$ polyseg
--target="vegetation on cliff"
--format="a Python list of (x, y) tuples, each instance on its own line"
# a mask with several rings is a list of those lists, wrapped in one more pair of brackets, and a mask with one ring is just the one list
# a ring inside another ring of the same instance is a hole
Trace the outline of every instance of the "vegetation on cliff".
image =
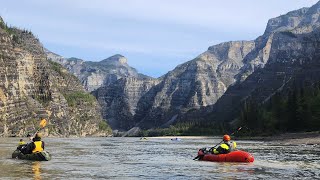
[(100, 107), (96, 99), (84, 90), (79, 80), (66, 69), (57, 63), (48, 60), (43, 47), (39, 40), (29, 31), (7, 26), (0, 16), (0, 38), (1, 42), (0, 53), (0, 80), (2, 84), (0, 87), (0, 117), (0, 136), (24, 136), (35, 131), (38, 127), (36, 122), (41, 118), (47, 119), (48, 124), (43, 130), (46, 135), (51, 136), (105, 136), (111, 134), (111, 129), (102, 118), (100, 111)]
[(93, 104), (96, 100), (94, 96), (88, 93), (80, 91), (75, 91), (77, 92), (71, 92), (64, 94), (64, 96), (66, 99), (69, 106), (73, 107), (77, 105), (78, 104), (83, 104), (85, 103), (87, 105), (93, 105)]
[(231, 132), (230, 127), (228, 124), (223, 123), (198, 121), (191, 121), (189, 122), (184, 122), (178, 123), (167, 128), (161, 128), (144, 130), (140, 132), (139, 136), (145, 136), (143, 137), (152, 136), (203, 136), (222, 135), (220, 134)]
[(249, 98), (243, 104), (242, 110), (240, 116), (239, 114), (240, 123), (248, 127), (251, 130), (245, 134), (249, 135), (252, 134), (267, 135), (271, 135), (275, 133), (290, 132), (313, 131), (319, 130), (320, 126), (320, 81), (309, 86), (301, 87), (295, 87), (289, 90), (285, 93), (278, 92), (271, 97), (269, 101), (263, 104), (260, 104)]

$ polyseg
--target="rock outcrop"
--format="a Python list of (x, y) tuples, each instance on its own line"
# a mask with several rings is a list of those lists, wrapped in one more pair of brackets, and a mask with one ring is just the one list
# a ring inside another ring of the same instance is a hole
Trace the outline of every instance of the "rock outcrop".
[[(224, 43), (211, 47), (204, 53), (195, 59), (179, 66), (175, 69), (164, 76), (162, 81), (156, 86), (149, 91), (155, 95), (150, 98), (142, 98), (141, 102), (149, 102), (138, 106), (135, 121), (141, 120), (137, 125), (143, 128), (161, 127), (179, 121), (197, 120), (216, 121), (232, 121), (235, 116), (239, 111), (241, 101), (251, 96), (256, 96), (257, 100), (262, 102), (269, 98), (272, 94), (285, 86), (285, 84), (292, 84), (291, 80), (294, 79), (295, 75), (303, 67), (309, 67), (311, 62), (315, 61), (317, 54), (317, 32), (319, 27), (320, 1), (311, 8), (304, 8), (270, 20), (267, 26), (265, 33), (252, 42), (234, 42)], [(295, 68), (298, 63), (301, 68)], [(307, 77), (307, 75), (302, 75), (302, 77)]]
[(102, 108), (102, 113), (104, 118), (108, 120), (108, 122), (113, 129), (123, 130), (121, 131), (127, 130), (135, 126), (137, 123), (134, 119), (135, 113), (136, 115), (137, 106), (142, 97), (154, 86), (159, 83), (159, 80), (147, 78), (143, 79), (132, 77), (130, 78), (122, 78), (118, 80), (112, 84), (108, 86), (101, 87), (92, 93), (97, 99)]
[(200, 55), (195, 59), (178, 66), (172, 71), (163, 76), (160, 83), (154, 87), (142, 98), (138, 105), (135, 121), (139, 121), (138, 126), (143, 128), (162, 127), (174, 123), (177, 116), (191, 110), (196, 110), (202, 107), (213, 105), (224, 93), (230, 85), (236, 81), (235, 77), (243, 65), (242, 59), (256, 46), (253, 41), (237, 41), (224, 43), (210, 47), (207, 51)]
[[(142, 78), (135, 72), (129, 73), (125, 68), (121, 70), (109, 69), (112, 65), (113, 59), (117, 59), (114, 68), (120, 68), (127, 61), (118, 55), (98, 65), (92, 62), (87, 63), (79, 60), (72, 63), (80, 64), (78, 69), (73, 65), (73, 71), (78, 71), (80, 79), (88, 90), (95, 90), (94, 95), (98, 98), (101, 105), (104, 117), (108, 119), (114, 129), (127, 130), (133, 127), (138, 127), (144, 129), (168, 126), (178, 121), (198, 120), (215, 121), (231, 121), (238, 112), (242, 101), (250, 96), (256, 96), (259, 101), (265, 101), (276, 91), (285, 87), (295, 78), (297, 72), (305, 68), (310, 68), (310, 64), (315, 65), (312, 69), (316, 72), (316, 65), (318, 42), (318, 31), (320, 24), (320, 1), (313, 6), (290, 12), (285, 15), (269, 20), (267, 27), (263, 35), (252, 41), (238, 41), (222, 43), (208, 48), (208, 50), (194, 59), (182, 64), (158, 79)], [(85, 78), (81, 78), (81, 71), (85, 74)], [(117, 75), (112, 73), (117, 71)]]
[(104, 87), (109, 85), (115, 82), (119, 79), (126, 77), (146, 78), (150, 78), (150, 77), (140, 74), (133, 68), (128, 65), (127, 60), (124, 56), (118, 54), (98, 62), (86, 61), (81, 59), (75, 58), (65, 58), (50, 51), (46, 49), (46, 52), (48, 59), (58, 63), (62, 65), (66, 68), (74, 75), (79, 78), (84, 87), (88, 92), (92, 92), (100, 87)]
[(113, 129), (128, 130), (136, 126), (146, 129), (156, 127), (162, 127), (167, 126), (175, 122), (177, 115), (182, 114), (190, 110), (196, 110), (202, 107), (213, 105), (223, 94), (229, 86), (236, 81), (235, 77), (243, 66), (243, 59), (255, 46), (254, 42), (250, 41), (239, 41), (235, 42), (228, 42), (213, 46), (193, 60), (180, 65), (172, 71), (157, 79), (132, 77), (130, 78), (123, 78), (113, 83), (98, 89), (93, 93), (96, 97), (102, 107), (103, 117), (106, 118)]
[[(45, 133), (50, 136), (75, 136), (98, 135), (106, 135), (110, 132), (104, 122), (100, 114), (100, 107), (94, 97), (85, 92), (79, 80), (60, 65), (48, 60), (41, 44), (38, 39), (34, 37), (32, 33), (28, 31), (9, 27), (0, 19), (0, 82), (0, 136), (24, 136), (28, 133), (34, 133), (39, 126), (40, 118), (47, 118), (48, 124), (45, 128)], [(104, 130), (99, 129), (99, 124)]]
[(285, 15), (269, 20), (265, 33), (260, 37), (255, 40), (256, 46), (244, 59), (245, 66), (241, 70), (238, 76), (239, 81), (229, 88), (214, 106), (203, 108), (201, 112), (189, 113), (180, 118), (185, 120), (189, 117), (193, 117), (197, 116), (202, 120), (231, 121), (235, 120), (239, 115), (243, 102), (248, 98), (258, 104), (265, 103), (276, 93), (289, 91), (295, 87), (301, 87), (307, 84), (318, 82), (320, 79), (319, 73), (320, 57), (320, 21), (319, 17), (320, 13), (320, 1), (313, 6), (290, 12)]

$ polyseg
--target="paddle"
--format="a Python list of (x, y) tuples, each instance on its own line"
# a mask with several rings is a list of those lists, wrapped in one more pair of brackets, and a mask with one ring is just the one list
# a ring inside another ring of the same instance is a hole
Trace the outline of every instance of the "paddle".
[[(220, 145), (223, 141), (224, 140), (221, 141), (216, 145), (209, 149), (209, 152), (213, 150), (211, 149), (213, 149), (217, 146)], [(242, 127), (239, 127), (237, 130), (230, 134), (230, 136), (234, 135), (234, 134), (242, 129)], [(205, 155), (198, 155), (198, 156), (193, 159), (193, 160), (200, 159)]]
[(32, 137), (36, 137), (35, 136), (38, 132), (40, 129), (45, 127), (47, 123), (46, 119), (42, 119), (39, 124), (39, 127)]
[[(242, 129), (242, 127), (239, 127), (237, 130), (230, 134), (230, 136), (234, 135), (234, 134)], [(213, 149), (217, 146), (220, 145), (223, 141), (224, 140), (221, 141), (216, 145), (209, 149)]]

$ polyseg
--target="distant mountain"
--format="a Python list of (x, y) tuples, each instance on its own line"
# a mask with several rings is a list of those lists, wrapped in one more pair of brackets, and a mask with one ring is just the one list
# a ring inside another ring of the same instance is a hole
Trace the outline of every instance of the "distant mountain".
[(244, 58), (244, 62), (248, 65), (243, 67), (238, 76), (239, 81), (229, 88), (219, 100), (212, 106), (205, 108), (201, 112), (190, 112), (180, 119), (186, 120), (190, 117), (198, 116), (202, 120), (218, 121), (223, 122), (238, 121), (240, 117), (240, 113), (244, 105), (247, 101), (261, 105), (267, 102), (276, 94), (280, 93), (285, 97), (294, 90), (315, 84), (320, 81), (320, 25), (320, 1), (313, 6), (290, 12), (285, 15), (269, 20), (265, 33), (260, 37), (255, 40), (256, 47)]
[[(113, 129), (128, 130), (132, 127), (135, 132), (137, 127), (144, 129), (167, 127), (178, 122), (194, 121), (209, 122), (233, 122), (237, 119), (243, 103), (247, 98), (253, 98), (260, 103), (268, 101), (275, 93), (285, 88), (290, 88), (291, 81), (298, 78), (302, 81), (309, 79), (310, 70), (317, 73), (318, 42), (320, 2), (309, 8), (303, 8), (269, 20), (264, 34), (253, 41), (235, 41), (222, 43), (208, 48), (208, 50), (192, 60), (178, 66), (173, 70), (157, 79), (139, 76), (136, 71), (127, 72), (124, 66), (120, 66), (127, 60), (120, 60), (122, 56), (115, 56), (117, 66), (108, 61), (100, 61), (99, 65), (89, 62), (77, 61), (70, 64), (82, 64), (78, 67), (74, 65), (69, 70), (76, 72), (87, 89), (92, 90), (102, 107), (103, 117), (107, 119)], [(317, 81), (317, 75), (312, 75), (312, 81)], [(108, 67), (107, 69), (101, 69), (97, 67)], [(81, 77), (81, 70), (85, 75)], [(114, 67), (112, 71), (108, 68)]]
[(107, 86), (111, 84), (117, 80), (124, 77), (149, 78), (148, 76), (140, 74), (134, 68), (130, 67), (127, 63), (127, 59), (123, 56), (118, 54), (98, 62), (86, 61), (81, 59), (75, 58), (65, 58), (50, 51), (46, 49), (46, 52), (48, 59), (58, 63), (62, 65), (70, 71), (73, 74), (78, 77), (86, 90), (90, 92), (99, 88), (100, 87)]
[[(135, 117), (135, 122), (140, 122), (136, 125), (143, 128), (164, 127), (176, 122), (195, 121), (224, 122), (229, 122), (235, 120), (239, 115), (244, 100), (250, 97), (261, 103), (266, 101), (273, 95), (284, 87), (289, 88), (292, 81), (298, 78), (300, 82), (309, 80), (314, 78), (313, 82), (317, 81), (316, 75), (309, 77), (310, 71), (317, 72), (318, 42), (319, 17), (320, 13), (320, 1), (313, 6), (290, 12), (285, 15), (269, 20), (265, 33), (252, 42), (234, 42), (224, 43), (212, 47), (206, 52), (194, 60), (183, 64), (179, 66), (172, 71), (165, 75), (160, 83), (150, 90), (151, 96), (142, 97), (137, 107), (137, 111)], [(305, 69), (305, 75), (300, 75), (302, 69)]]
[(136, 114), (138, 104), (141, 100), (141, 97), (146, 95), (150, 90), (152, 88), (159, 83), (159, 80), (150, 78), (148, 80), (147, 78), (141, 79), (133, 77), (127, 78), (122, 78), (113, 83), (108, 86), (103, 86), (92, 92), (92, 93), (97, 99), (102, 108), (102, 115), (108, 122), (112, 128), (124, 131), (128, 130), (135, 126), (137, 123), (134, 118)]
[(113, 129), (128, 130), (136, 126), (143, 128), (163, 127), (165, 124), (169, 125), (175, 122), (177, 115), (192, 109), (198, 109), (204, 106), (213, 105), (232, 83), (236, 81), (235, 76), (243, 65), (242, 60), (255, 46), (253, 41), (240, 41), (236, 42), (229, 42), (210, 47), (207, 51), (200, 55), (195, 59), (180, 65), (165, 75), (157, 79), (145, 78), (123, 78), (108, 86), (102, 87), (93, 92), (102, 107), (103, 117), (107, 119)]
[(48, 123), (43, 132), (49, 136), (76, 136), (99, 135), (106, 135), (111, 134), (110, 129), (103, 120), (99, 112), (100, 106), (92, 95), (85, 92), (79, 80), (59, 64), (48, 60), (40, 41), (29, 31), (7, 26), (0, 17), (0, 39), (1, 43), (0, 50), (0, 110), (0, 136), (25, 136), (29, 133), (33, 134), (39, 127), (40, 118), (46, 118)]
[(175, 122), (175, 118), (179, 115), (191, 110), (196, 110), (202, 107), (213, 105), (224, 93), (230, 85), (236, 81), (235, 77), (243, 66), (243, 59), (255, 46), (254, 42), (250, 41), (238, 41), (232, 42), (222, 43), (208, 48), (208, 50), (193, 60), (180, 65), (162, 77), (161, 82), (151, 89), (146, 95), (142, 97), (138, 104), (135, 117), (135, 121), (140, 123), (136, 124), (141, 128), (163, 127), (163, 125), (169, 125)]

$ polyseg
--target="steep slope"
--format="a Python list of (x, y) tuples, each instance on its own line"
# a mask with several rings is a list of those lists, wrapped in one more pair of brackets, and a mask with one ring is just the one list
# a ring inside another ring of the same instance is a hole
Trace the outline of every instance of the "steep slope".
[(101, 87), (107, 86), (113, 83), (119, 79), (125, 77), (146, 78), (150, 78), (150, 77), (140, 74), (133, 68), (128, 65), (127, 60), (124, 56), (118, 54), (98, 62), (86, 61), (81, 59), (75, 58), (65, 58), (50, 51), (46, 49), (46, 52), (48, 59), (58, 63), (62, 65), (66, 68), (74, 75), (79, 78), (85, 89), (89, 92), (93, 91)]
[(106, 135), (110, 132), (99, 129), (99, 124), (107, 130), (105, 125), (99, 112), (99, 106), (96, 100), (84, 91), (80, 83), (77, 78), (69, 74), (67, 70), (63, 68), (58, 64), (53, 62), (47, 61), (43, 48), (38, 39), (33, 36), (31, 32), (14, 28), (7, 27), (1, 18), (0, 21), (0, 40), (1, 44), (0, 49), (0, 110), (1, 114), (0, 119), (0, 136), (23, 136), (28, 133), (32, 133), (39, 127), (39, 118), (45, 118), (49, 121), (45, 129), (46, 134), (52, 136), (66, 136), (73, 135), (77, 136), (94, 135)]
[(263, 68), (269, 59), (271, 47), (273, 42), (273, 37), (274, 33), (279, 32), (287, 32), (290, 36), (290, 33), (298, 34), (302, 34), (311, 32), (319, 26), (319, 10), (320, 2), (309, 8), (303, 8), (298, 10), (292, 11), (286, 14), (269, 20), (265, 31), (263, 35), (257, 38), (255, 41), (256, 46), (244, 59), (245, 66), (243, 66), (240, 72), (237, 77), (239, 81), (243, 81), (253, 72), (257, 69)]
[(122, 78), (118, 80), (112, 84), (108, 86), (101, 87), (92, 93), (97, 99), (102, 108), (102, 112), (103, 116), (108, 122), (113, 129), (124, 130), (128, 130), (136, 125), (137, 122), (133, 119), (136, 112), (136, 109), (141, 97), (145, 95), (152, 87), (159, 83), (159, 80), (147, 78), (143, 79), (131, 77), (129, 78)]
[[(272, 42), (269, 46), (268, 51), (268, 57), (266, 63), (262, 66), (254, 71), (246, 69), (243, 72), (250, 74), (247, 78), (243, 78), (242, 81), (229, 88), (226, 92), (213, 107), (213, 110), (206, 114), (204, 112), (202, 117), (206, 120), (213, 119), (217, 121), (232, 121), (238, 118), (243, 103), (249, 98), (251, 102), (253, 101), (259, 104), (265, 103), (274, 95), (279, 92), (287, 93), (295, 87), (304, 86), (305, 83), (315, 83), (319, 81), (320, 61), (319, 57), (320, 53), (319, 42), (320, 38), (319, 29), (320, 2), (309, 8), (304, 8), (270, 20), (265, 33), (262, 37)], [(252, 54), (248, 54), (245, 60), (252, 62), (257, 58), (253, 58)], [(252, 51), (264, 51), (261, 49), (255, 49)]]
[[(220, 66), (219, 62), (225, 62), (229, 68), (220, 75), (216, 68), (203, 68), (207, 66), (202, 64), (203, 60), (198, 58), (192, 62), (197, 64), (187, 63), (180, 66), (165, 76), (163, 82), (159, 83), (153, 92), (155, 95), (153, 99), (147, 98), (144, 100), (150, 102), (147, 106), (139, 106), (136, 118), (142, 120), (138, 125), (145, 128), (157, 127), (168, 124), (165, 122), (174, 122), (173, 118), (177, 121), (203, 120), (210, 121), (232, 121), (239, 112), (240, 105), (240, 101), (255, 93), (260, 95), (258, 100), (263, 101), (271, 95), (292, 77), (291, 71), (296, 71), (290, 65), (290, 61), (297, 61), (305, 65), (317, 46), (315, 41), (306, 42), (307, 37), (319, 27), (319, 11), (320, 1), (311, 8), (303, 8), (299, 10), (293, 11), (285, 15), (269, 20), (265, 33), (254, 41), (243, 47), (249, 47), (241, 56), (237, 56), (237, 66), (230, 66), (229, 61), (211, 61), (216, 67)], [(222, 48), (222, 50), (210, 52), (210, 47), (208, 52), (213, 54), (212, 57), (229, 57), (230, 53)], [(270, 65), (274, 61), (280, 61), (284, 63), (275, 66), (269, 73)], [(225, 90), (233, 83), (234, 83), (229, 90), (225, 94)], [(279, 67), (286, 67), (291, 70), (284, 70)], [(202, 71), (206, 72), (207, 78), (203, 75)], [(193, 73), (188, 72), (187, 70), (193, 69)], [(221, 99), (216, 103), (223, 93), (224, 94)], [(228, 78), (220, 78), (224, 75)], [(222, 54), (217, 55), (218, 51)], [(214, 47), (222, 47), (218, 45)]]
[(168, 73), (164, 76), (159, 84), (152, 88), (150, 90), (147, 94), (140, 99), (135, 117), (135, 122), (139, 121), (138, 126), (145, 128), (160, 127), (164, 125), (169, 125), (175, 122), (176, 115), (182, 114), (190, 110), (195, 110), (207, 106), (213, 105), (223, 94), (230, 85), (236, 81), (235, 76), (243, 65), (242, 59), (256, 46), (253, 41), (238, 41), (234, 42), (229, 42), (210, 47), (207, 51), (200, 55), (195, 59), (178, 66), (172, 71)]
[[(306, 55), (313, 53), (311, 45), (307, 44), (308, 49), (304, 49), (304, 42), (319, 28), (319, 11), (320, 1), (312, 7), (300, 9), (279, 17), (269, 20), (266, 30), (263, 35), (252, 41), (239, 41), (222, 43), (211, 47), (205, 52), (193, 60), (180, 65), (157, 80), (148, 80), (144, 83), (143, 79), (134, 74), (115, 76), (109, 71), (98, 69), (96, 65), (89, 64), (88, 68), (83, 68), (84, 62), (73, 62), (81, 68), (73, 68), (80, 72), (84, 69), (84, 73), (88, 73), (82, 81), (89, 90), (97, 89), (94, 93), (103, 107), (104, 118), (108, 118), (114, 128), (124, 130), (137, 126), (145, 129), (159, 127), (165, 127), (178, 121), (198, 121), (202, 120), (217, 121), (232, 121), (239, 111), (240, 102), (255, 93), (264, 92), (258, 99), (265, 102), (275, 91), (284, 86), (293, 76), (292, 71), (282, 69), (283, 64), (276, 65), (269, 71), (271, 62), (276, 61), (283, 56), (288, 56), (286, 62), (291, 58), (303, 62), (311, 58)], [(113, 75), (104, 80), (105, 74), (95, 78), (103, 71)], [(137, 83), (130, 83), (128, 76), (133, 77)], [(88, 77), (93, 77), (100, 81), (87, 81)], [(145, 86), (146, 82), (148, 88), (138, 88), (138, 86)], [(107, 86), (98, 90), (98, 86)], [(261, 81), (266, 83), (260, 86)], [(131, 88), (133, 93), (128, 93)], [(293, 67), (288, 66), (293, 71)], [(303, 54), (302, 49), (306, 51)]]
[(99, 88), (93, 93), (96, 97), (102, 107), (103, 117), (107, 119), (113, 129), (128, 130), (134, 126), (138, 126), (144, 128), (160, 127), (164, 125), (169, 125), (175, 122), (177, 115), (192, 109), (196, 109), (214, 104), (221, 95), (226, 91), (227, 87), (236, 81), (235, 76), (243, 65), (242, 60), (254, 47), (254, 43), (250, 41), (239, 41), (237, 42), (229, 42), (210, 47), (207, 51), (200, 55), (194, 60), (184, 63), (162, 77), (156, 80), (148, 78), (123, 78), (108, 86)]

